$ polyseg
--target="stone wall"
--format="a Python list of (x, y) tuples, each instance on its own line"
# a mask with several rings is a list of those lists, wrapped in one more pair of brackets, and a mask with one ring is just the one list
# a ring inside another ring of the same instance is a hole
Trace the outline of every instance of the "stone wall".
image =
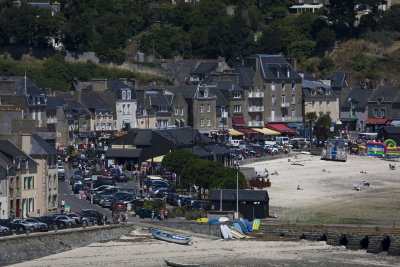
[(76, 230), (72, 231), (54, 232), (43, 233), (36, 235), (32, 235), (28, 236), (24, 235), (5, 237), (0, 239), (0, 266), (13, 264), (38, 258), (84, 246), (94, 242), (103, 242), (118, 238), (125, 234), (129, 233), (132, 229), (132, 227), (120, 226), (108, 226), (104, 227), (96, 227)]

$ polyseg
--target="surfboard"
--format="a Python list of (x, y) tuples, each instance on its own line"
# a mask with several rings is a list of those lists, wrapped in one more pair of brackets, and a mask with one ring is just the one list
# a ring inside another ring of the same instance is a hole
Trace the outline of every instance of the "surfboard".
[(247, 228), (244, 223), (240, 220), (239, 219), (238, 223), (241, 228), (243, 233), (246, 234), (247, 234), (248, 230), (247, 232)]
[(250, 233), (252, 230), (252, 228), (248, 220), (246, 219), (244, 219), (245, 224), (247, 227), (247, 229)]
[(260, 219), (254, 219), (252, 229), (256, 231), (259, 229), (260, 223)]
[(220, 222), (228, 222), (229, 220), (229, 218), (227, 217), (221, 217), (217, 220)]
[(245, 235), (233, 227), (230, 227), (231, 232), (233, 236), (234, 237), (240, 239), (245, 238)]
[(229, 238), (229, 234), (227, 233), (226, 229), (222, 224), (220, 227), (222, 237), (224, 238), (222, 239), (227, 239)]
[(227, 225), (223, 225), (226, 230), (228, 233), (229, 240), (230, 239), (234, 238), (233, 237), (232, 233), (230, 229)]
[(196, 222), (201, 223), (208, 223), (209, 219), (207, 218), (200, 218), (196, 220), (198, 221)]
[(233, 227), (238, 231), (241, 233), (243, 233), (241, 228), (239, 224), (236, 222), (237, 223), (233, 223)]

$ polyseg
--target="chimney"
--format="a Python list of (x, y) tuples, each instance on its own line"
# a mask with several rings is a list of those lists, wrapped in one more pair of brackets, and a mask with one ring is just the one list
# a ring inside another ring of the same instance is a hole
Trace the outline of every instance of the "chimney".
[(348, 84), (349, 88), (353, 88), (354, 86), (354, 73), (346, 73), (346, 80)]
[(56, 2), (53, 3), (52, 6), (56, 11), (56, 12), (60, 12), (60, 3), (56, 1)]
[(92, 90), (95, 91), (105, 91), (107, 88), (108, 90), (107, 85), (107, 79), (101, 78), (97, 79), (93, 79), (92, 82)]
[(21, 1), (17, 0), (15, 1), (13, 1), (13, 7), (17, 7), (17, 8), (21, 7)]

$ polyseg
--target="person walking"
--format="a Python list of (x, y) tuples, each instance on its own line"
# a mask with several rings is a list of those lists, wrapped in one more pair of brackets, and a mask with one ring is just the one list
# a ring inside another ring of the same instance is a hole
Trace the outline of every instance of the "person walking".
[(151, 216), (151, 220), (153, 220), (154, 216), (154, 211), (152, 211)]
[(164, 213), (164, 217), (166, 221), (168, 218), (168, 210), (166, 209)]
[(64, 199), (62, 199), (61, 202), (61, 210), (64, 210), (65, 208), (66, 203)]
[(164, 210), (162, 207), (160, 210), (161, 219), (164, 220)]
[(128, 214), (128, 210), (126, 210), (125, 213), (124, 224), (127, 225)]

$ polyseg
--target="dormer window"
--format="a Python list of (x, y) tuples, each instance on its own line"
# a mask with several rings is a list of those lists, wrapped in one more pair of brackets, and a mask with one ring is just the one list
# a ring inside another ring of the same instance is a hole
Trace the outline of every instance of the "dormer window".
[(124, 89), (122, 92), (122, 99), (125, 100), (126, 98), (126, 92)]
[(289, 79), (290, 75), (290, 70), (288, 66), (287, 71), (287, 76)]
[(208, 97), (208, 89), (205, 89), (204, 92), (204, 97)]
[(315, 96), (316, 95), (316, 91), (312, 90), (311, 93), (312, 96)]
[(233, 98), (240, 98), (241, 96), (240, 91), (233, 91)]
[(330, 90), (328, 88), (326, 91), (326, 95), (330, 95)]
[(125, 92), (127, 93), (127, 97), (126, 97), (129, 101), (131, 98), (131, 92), (132, 91), (128, 90)]

